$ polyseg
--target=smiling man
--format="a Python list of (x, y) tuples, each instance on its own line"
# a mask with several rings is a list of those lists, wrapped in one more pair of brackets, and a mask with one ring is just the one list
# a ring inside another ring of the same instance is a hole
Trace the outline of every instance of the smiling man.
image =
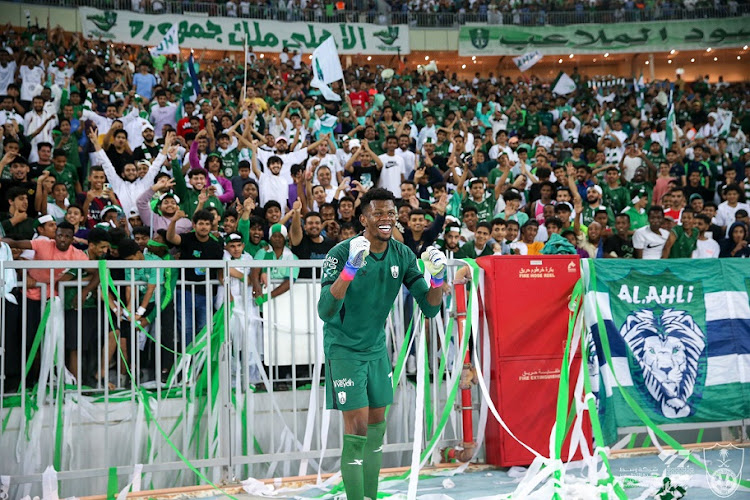
[(421, 255), (432, 278), (429, 286), (424, 280), (413, 253), (408, 247), (392, 238), (397, 213), (393, 193), (381, 188), (374, 188), (362, 196), (360, 221), (365, 229), (362, 235), (341, 242), (328, 253), (325, 262), (318, 312), (324, 323), (324, 348), (326, 359), (326, 407), (343, 411), (344, 429), (341, 471), (347, 498), (351, 500), (377, 499), (378, 477), (382, 461), (382, 447), (385, 430), (385, 409), (392, 401), (391, 365), (386, 352), (384, 324), (402, 284), (407, 287), (427, 316), (434, 317), (439, 311), (442, 299), (442, 288), (447, 260), (443, 252), (431, 246)]

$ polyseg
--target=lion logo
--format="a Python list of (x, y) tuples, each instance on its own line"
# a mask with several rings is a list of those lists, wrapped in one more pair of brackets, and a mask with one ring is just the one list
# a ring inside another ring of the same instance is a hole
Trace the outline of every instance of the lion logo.
[(698, 372), (699, 359), (705, 348), (705, 335), (686, 312), (667, 308), (658, 316), (651, 310), (642, 310), (631, 313), (620, 330), (620, 334), (627, 344), (643, 373), (644, 384), (650, 394), (660, 405), (662, 414), (667, 418), (673, 419), (687, 417), (692, 413), (687, 401), (693, 393)]

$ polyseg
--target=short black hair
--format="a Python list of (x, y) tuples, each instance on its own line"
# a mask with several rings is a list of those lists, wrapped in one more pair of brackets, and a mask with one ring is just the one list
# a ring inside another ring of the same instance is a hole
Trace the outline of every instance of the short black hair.
[[(101, 228), (95, 227), (88, 232), (87, 238), (88, 242), (94, 244), (99, 243), (104, 241), (111, 242), (111, 237), (108, 231)], [(58, 224), (58, 228), (61, 226)]]
[(275, 200), (270, 200), (263, 206), (264, 214), (271, 208), (277, 207), (280, 211), (281, 210), (281, 206), (279, 202)]
[(473, 213), (478, 214), (478, 211), (476, 207), (471, 206), (467, 206), (462, 209), (462, 216), (465, 215), (470, 212), (475, 212)]
[(734, 191), (740, 194), (742, 193), (740, 188), (738, 184), (734, 183), (728, 185), (723, 188), (723, 193), (725, 194), (729, 192), (730, 191)]
[(214, 215), (210, 211), (205, 209), (197, 210), (193, 215), (192, 219), (193, 223), (197, 223), (199, 221), (207, 221), (212, 223), (214, 220)]
[(307, 222), (308, 218), (313, 217), (318, 217), (321, 221), (322, 219), (322, 218), (319, 212), (313, 211), (309, 211), (304, 217), (304, 221)]
[(132, 232), (133, 236), (139, 235), (150, 236), (150, 228), (147, 226), (138, 226), (133, 228)]
[(10, 188), (7, 192), (6, 197), (8, 202), (13, 201), (20, 196), (25, 195), (28, 197), (28, 189), (18, 186)]
[(482, 221), (478, 223), (476, 229), (479, 229), (480, 227), (485, 228), (491, 233), (492, 232), (492, 228), (491, 224), (485, 221)]
[(548, 217), (545, 221), (545, 226), (552, 225), (557, 226), (555, 227), (561, 228), (563, 227), (563, 223), (561, 219), (553, 216), (554, 217)]
[(649, 208), (648, 212), (649, 216), (651, 213), (659, 213), (663, 215), (664, 214), (664, 210), (662, 206), (658, 205), (654, 205)]
[(265, 221), (261, 218), (257, 216), (251, 216), (248, 223), (248, 227), (251, 228), (259, 226), (262, 228), (265, 228)]
[(711, 218), (704, 214), (700, 213), (694, 215), (695, 219), (704, 221), (707, 225), (711, 226)]
[(53, 151), (53, 158), (61, 156), (63, 156), (67, 157), (67, 152), (66, 154), (65, 150), (58, 148)]
[(619, 218), (617, 217), (622, 217), (627, 218), (630, 223), (630, 217), (628, 213), (622, 212), (615, 215), (615, 219)]
[(118, 248), (118, 258), (123, 260), (136, 254), (141, 251), (140, 247), (134, 240), (130, 239), (126, 239), (119, 243)]
[[(306, 167), (302, 164), (293, 164), (290, 169), (290, 173), (292, 177), (296, 176), (299, 173), (304, 171)], [(248, 163), (248, 167), (249, 169), (249, 165)]]
[(395, 197), (392, 192), (386, 189), (382, 188), (374, 188), (367, 191), (362, 197), (360, 206), (362, 207), (362, 211), (364, 212), (370, 209), (372, 207), (370, 205), (372, 201), (391, 201), (395, 205)]
[(497, 217), (491, 221), (491, 225), (492, 227), (497, 226), (506, 226), (507, 228), (507, 222), (504, 218)]
[(427, 214), (428, 213), (424, 210), (420, 208), (415, 208), (410, 211), (409, 216), (410, 217), (414, 215), (419, 215), (426, 216)]
[(70, 230), (74, 232), (75, 232), (75, 230), (74, 226), (70, 223), (66, 221), (63, 221), (57, 224), (57, 230), (64, 229)]

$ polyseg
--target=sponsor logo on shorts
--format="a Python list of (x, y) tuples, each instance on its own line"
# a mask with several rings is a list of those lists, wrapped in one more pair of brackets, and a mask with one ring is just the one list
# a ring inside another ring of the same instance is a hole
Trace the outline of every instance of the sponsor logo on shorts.
[(339, 404), (343, 405), (346, 403), (347, 395), (345, 391), (341, 391), (337, 393)]
[(339, 388), (353, 387), (354, 383), (351, 379), (347, 378), (343, 378), (341, 379), (337, 379), (333, 381), (334, 387)]

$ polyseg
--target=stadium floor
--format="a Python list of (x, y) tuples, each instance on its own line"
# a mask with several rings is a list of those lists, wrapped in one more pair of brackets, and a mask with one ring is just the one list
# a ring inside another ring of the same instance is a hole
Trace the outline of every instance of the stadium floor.
[[(681, 464), (674, 462), (672, 467), (668, 466), (655, 455), (617, 458), (610, 461), (613, 473), (620, 478), (627, 477), (640, 480), (642, 484), (637, 484), (632, 481), (623, 481), (628, 485), (625, 489), (628, 499), (640, 499), (653, 498), (661, 481), (660, 477), (665, 474), (672, 478), (675, 484), (686, 487), (686, 498), (693, 500), (714, 500), (720, 497), (709, 489), (704, 471), (691, 463)], [(485, 469), (469, 471), (451, 476), (441, 475), (434, 475), (430, 477), (420, 477), (417, 498), (423, 500), (485, 500), (505, 498), (516, 489), (518, 482), (518, 469)], [(255, 495), (244, 493), (233, 496), (239, 500), (270, 498), (290, 499), (333, 498), (317, 488), (310, 488), (303, 491), (279, 491), (279, 495)], [(383, 480), (381, 484), (380, 492), (389, 494), (388, 498), (398, 499), (407, 497), (408, 480)], [(723, 498), (738, 499), (750, 499), (750, 489), (740, 488), (735, 493)], [(587, 500), (587, 496), (572, 495), (567, 497), (577, 500)], [(227, 497), (219, 496), (210, 496), (202, 498), (218, 499)], [(579, 471), (574, 470), (568, 473), (576, 476)], [(747, 471), (743, 476), (748, 477)]]

